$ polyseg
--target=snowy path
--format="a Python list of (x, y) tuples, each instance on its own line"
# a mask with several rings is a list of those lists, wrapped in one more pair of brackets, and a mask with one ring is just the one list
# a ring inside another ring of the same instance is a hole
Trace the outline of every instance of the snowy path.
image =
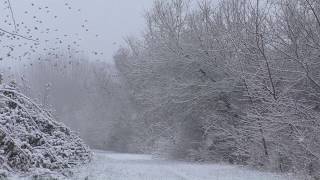
[(179, 162), (164, 161), (158, 160), (153, 160), (150, 156), (144, 155), (118, 154), (114, 153), (109, 153), (96, 151), (95, 153), (93, 162), (89, 165), (78, 170), (74, 179), (79, 180), (87, 178), (89, 180), (292, 180), (292, 178), (281, 176), (269, 173), (265, 173), (248, 170), (242, 168), (225, 165), (216, 165), (194, 164)]

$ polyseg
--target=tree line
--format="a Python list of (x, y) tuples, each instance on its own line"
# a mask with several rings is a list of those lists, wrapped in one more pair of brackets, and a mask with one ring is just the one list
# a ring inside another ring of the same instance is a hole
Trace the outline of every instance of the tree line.
[(159, 153), (174, 158), (202, 161), (228, 162), (235, 164), (242, 164), (275, 171), (300, 173), (320, 178), (320, 123), (319, 119), (320, 105), (320, 0), (222, 0), (215, 4), (209, 1), (199, 1), (169, 0), (171, 1), (155, 1), (154, 5), (145, 15), (146, 25), (142, 37), (130, 37), (126, 39), (127, 46), (121, 47), (114, 56), (115, 62), (121, 79), (129, 93), (137, 114), (132, 121), (135, 148), (145, 152)]

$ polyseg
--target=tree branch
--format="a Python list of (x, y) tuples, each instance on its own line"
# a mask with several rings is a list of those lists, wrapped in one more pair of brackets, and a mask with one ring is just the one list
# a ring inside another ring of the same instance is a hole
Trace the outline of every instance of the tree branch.
[(8, 34), (12, 36), (15, 36), (20, 37), (27, 40), (38, 42), (37, 40), (30, 38), (27, 37), (19, 34), (10, 32), (1, 28), (0, 27), (0, 31), (2, 31), (4, 33)]
[(311, 1), (307, 0), (306, 1), (311, 9), (311, 10), (315, 17), (320, 28), (320, 20), (317, 14), (316, 13), (316, 12), (314, 8), (310, 2)]
[(14, 15), (13, 9), (12, 8), (11, 1), (9, 0), (7, 0), (11, 14), (12, 19), (14, 24), (15, 32), (17, 32), (18, 31), (16, 21)]

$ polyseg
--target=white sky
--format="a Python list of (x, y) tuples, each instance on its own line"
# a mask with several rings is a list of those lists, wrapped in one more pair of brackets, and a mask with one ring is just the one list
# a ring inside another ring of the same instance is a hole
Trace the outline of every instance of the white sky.
[[(123, 42), (123, 38), (128, 35), (139, 35), (142, 31), (144, 27), (144, 19), (143, 17), (144, 11), (151, 7), (152, 3), (152, 0), (11, 0), (14, 11), (15, 18), (18, 24), (23, 21), (30, 26), (40, 26), (39, 29), (50, 28), (50, 33), (40, 34), (40, 30), (36, 33), (34, 29), (32, 29), (34, 37), (40, 37), (41, 40), (47, 39), (51, 40), (57, 37), (66, 34), (73, 37), (82, 38), (81, 43), (81, 49), (87, 51), (91, 59), (103, 59), (112, 63), (112, 55)], [(99, 56), (93, 56), (92, 51), (103, 52), (103, 55)], [(13, 26), (3, 26), (0, 22), (1, 27), (8, 29), (13, 30)], [(43, 21), (44, 22), (38, 25), (34, 23), (35, 19)], [(51, 32), (56, 28), (60, 31), (55, 32)], [(25, 32), (21, 31), (19, 32), (23, 34)], [(53, 17), (57, 15), (57, 19)], [(45, 11), (50, 11), (49, 13)]]

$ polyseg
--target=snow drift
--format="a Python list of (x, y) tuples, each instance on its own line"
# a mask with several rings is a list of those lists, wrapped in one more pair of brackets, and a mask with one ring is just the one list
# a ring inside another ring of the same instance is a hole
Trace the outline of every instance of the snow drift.
[(59, 172), (63, 169), (70, 168), (84, 163), (88, 163), (92, 157), (89, 149), (78, 136), (62, 123), (59, 123), (54, 120), (51, 114), (39, 106), (27, 97), (16, 90), (16, 85), (12, 83), (8, 85), (0, 85), (0, 169), (11, 172), (22, 173), (35, 171), (38, 169), (43, 169), (55, 172)]

